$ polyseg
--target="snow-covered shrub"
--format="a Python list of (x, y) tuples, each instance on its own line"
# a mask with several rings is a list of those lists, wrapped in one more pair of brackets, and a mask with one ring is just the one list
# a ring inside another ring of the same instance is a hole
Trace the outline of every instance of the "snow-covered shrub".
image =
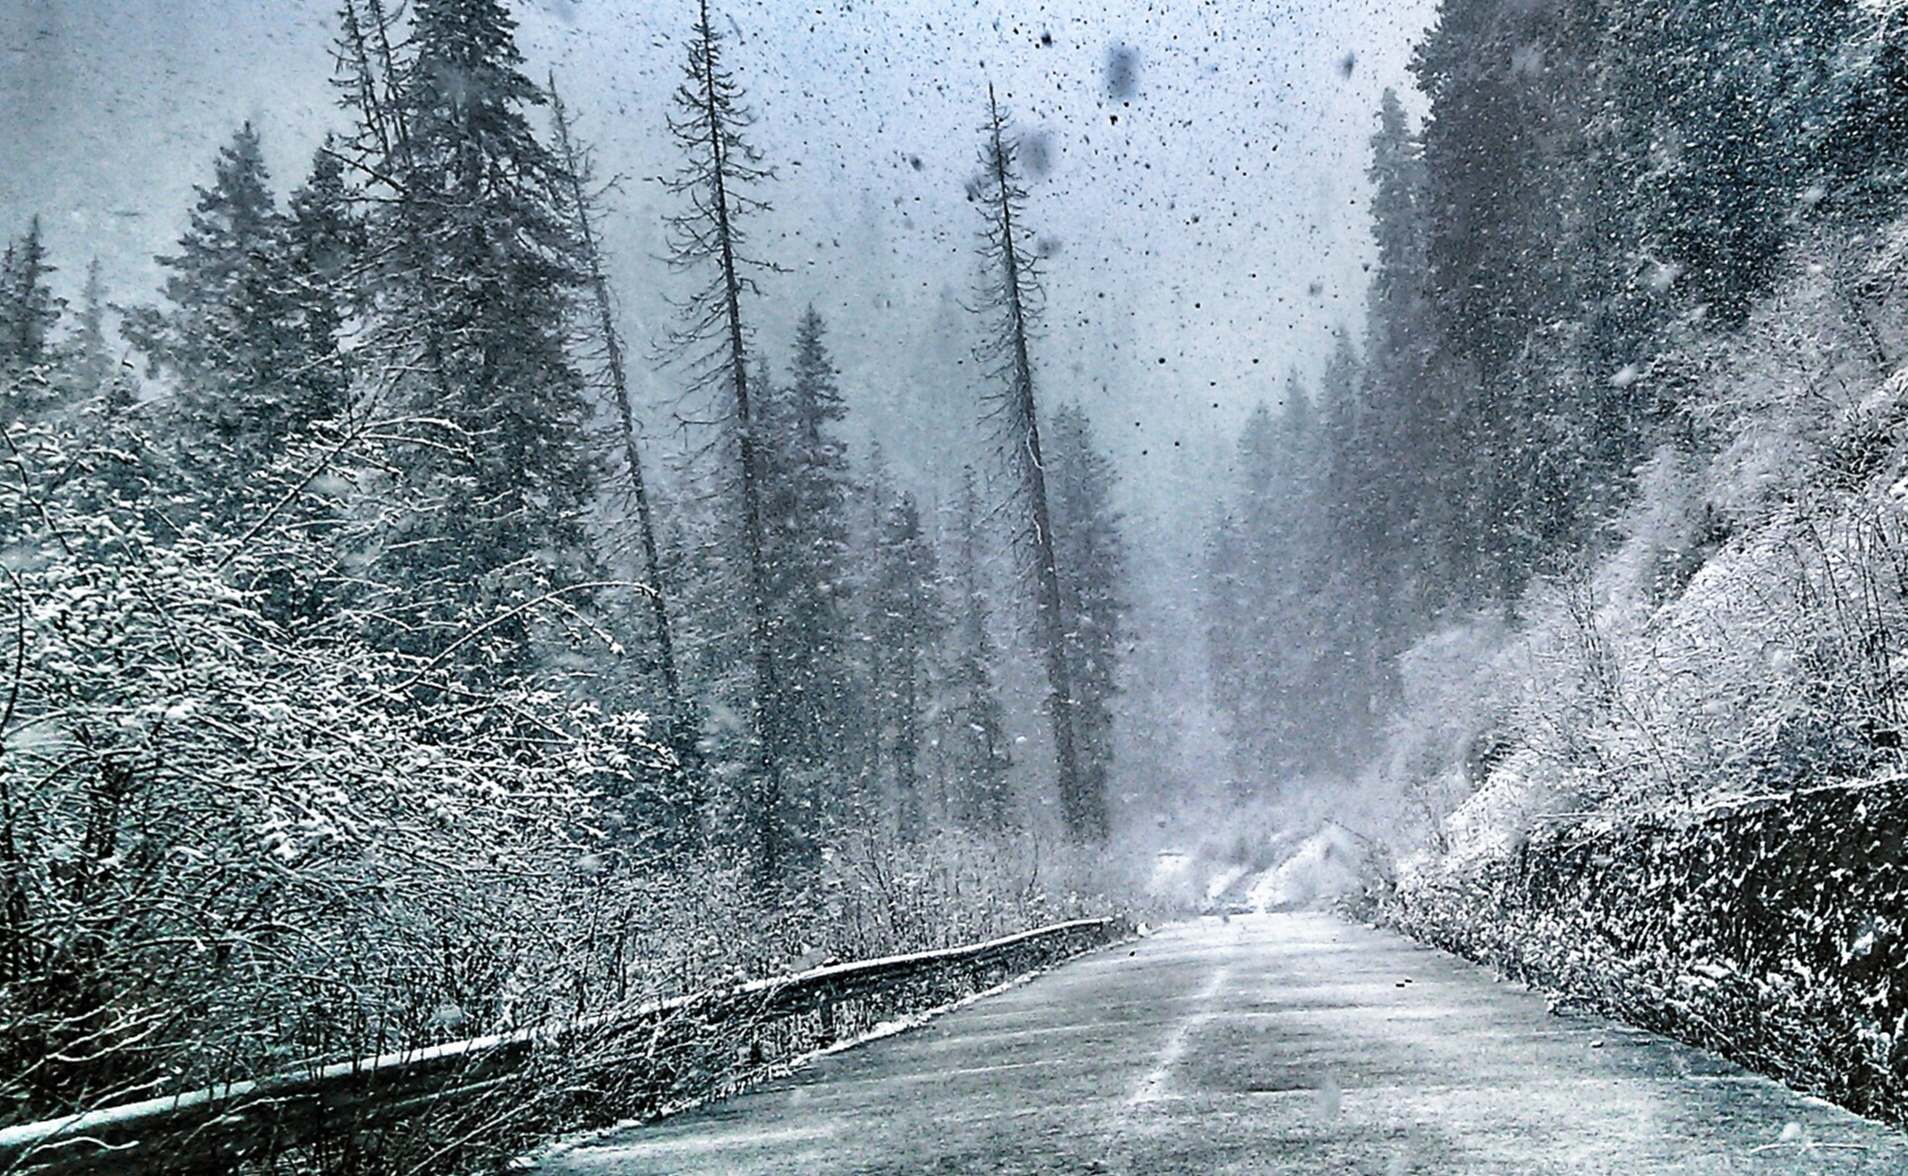
[(0, 974), (0, 1119), (15, 1121), (322, 1060), (410, 1047), (570, 1012), (600, 1000), (610, 967), (597, 913), (628, 872), (606, 797), (635, 793), (654, 777), (658, 758), (639, 715), (612, 715), (575, 703), (559, 682), (524, 679), (480, 694), (426, 661), (373, 648), (349, 616), (288, 626), (260, 611), (268, 571), (314, 555), (295, 531), (262, 531), (239, 540), (188, 532), (156, 535), (140, 512), (59, 501), (56, 491), (74, 460), (57, 434), (15, 430), (16, 475), (0, 487), (0, 510), (10, 524), (0, 604)]
[(906, 842), (889, 835), (865, 832), (842, 838), (826, 857), (820, 885), (821, 900), (807, 926), (789, 926), (785, 933), (800, 932), (805, 946), (826, 946), (827, 954), (846, 960), (978, 942), (1054, 922), (1107, 914), (1116, 907), (1105, 895), (1136, 892), (1138, 883), (1124, 875), (1128, 859), (1123, 855), (1097, 855), (1029, 830), (1009, 839), (981, 837), (949, 829), (925, 840)]
[(1509, 746), (1503, 726), (1509, 686), (1499, 671), (1499, 657), (1511, 634), (1497, 617), (1481, 616), (1425, 638), (1401, 657), (1399, 669), (1402, 697), (1387, 730), (1386, 750), (1380, 778), (1390, 783), (1399, 828), (1420, 829), (1434, 842), (1441, 836), (1443, 817), (1472, 793)]

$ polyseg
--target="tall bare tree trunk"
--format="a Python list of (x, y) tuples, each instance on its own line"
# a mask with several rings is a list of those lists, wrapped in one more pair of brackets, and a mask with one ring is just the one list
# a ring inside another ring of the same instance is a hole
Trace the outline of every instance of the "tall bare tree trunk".
[(616, 328), (613, 301), (596, 234), (586, 182), (587, 161), (582, 147), (574, 139), (567, 114), (552, 77), (549, 84), (555, 130), (576, 211), (576, 224), (619, 423), (630, 493), (636, 508), (639, 540), (643, 555), (648, 601), (668, 716), (667, 737), (685, 784), (691, 785), (692, 821), (700, 838), (699, 739), (697, 725), (681, 681), (667, 591), (654, 518), (643, 467), (629, 389), (623, 341)]
[(992, 258), (1000, 267), (996, 301), (1004, 337), (997, 341), (1009, 385), (1004, 406), (1010, 458), (1022, 483), (1020, 490), (1029, 514), (1038, 639), (1049, 685), (1048, 708), (1055, 750), (1058, 788), (1066, 830), (1074, 840), (1091, 841), (1104, 836), (1105, 797), (1095, 795), (1081, 771), (1074, 719), (1074, 697), (1065, 645), (1066, 625), (1053, 537), (1028, 340), (1030, 326), (1027, 288), (1030, 278), (1017, 238), (1015, 199), (1019, 191), (1005, 122), (989, 84), (990, 117), (986, 157), (994, 187), (996, 228), (990, 235)]
[(773, 650), (761, 498), (764, 481), (748, 382), (746, 345), (740, 302), (742, 292), (731, 206), (726, 113), (719, 102), (714, 47), (716, 40), (706, 0), (699, 4), (698, 38), (712, 50), (702, 55), (701, 97), (711, 163), (708, 213), (713, 217), (714, 247), (720, 275), (720, 306), (736, 434), (755, 688), (751, 712), (756, 755), (755, 795), (751, 804), (758, 880), (771, 889), (780, 885), (784, 868), (781, 820), (783, 793), (780, 720), (781, 692)]

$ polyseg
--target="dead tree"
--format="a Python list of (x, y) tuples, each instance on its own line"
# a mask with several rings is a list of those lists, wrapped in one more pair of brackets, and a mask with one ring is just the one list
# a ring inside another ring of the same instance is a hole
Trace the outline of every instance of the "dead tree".
[(980, 244), (985, 271), (977, 309), (985, 324), (979, 356), (994, 387), (987, 395), (989, 417), (1008, 470), (1014, 509), (1018, 515), (1024, 571), (1034, 595), (1036, 638), (1044, 660), (1049, 688), (1048, 702), (1063, 820), (1070, 838), (1083, 842), (1103, 837), (1105, 797), (1094, 796), (1080, 765), (1074, 718), (1074, 696), (1066, 651), (1066, 629), (1047, 489), (1029, 341), (1037, 326), (1041, 297), (1036, 253), (1030, 246), (1024, 216), (1027, 194), (1018, 173), (1016, 144), (990, 84), (988, 121), (983, 129), (982, 170), (970, 193), (985, 218)]
[(742, 312), (743, 295), (760, 293), (751, 274), (774, 268), (748, 257), (742, 221), (769, 205), (747, 193), (774, 174), (742, 134), (752, 121), (738, 81), (721, 63), (721, 42), (711, 21), (707, 0), (702, 0), (690, 42), (684, 80), (676, 91), (668, 126), (683, 154), (684, 164), (667, 183), (668, 192), (688, 206), (668, 220), (671, 268), (707, 274), (705, 282), (680, 305), (681, 322), (671, 342), (674, 353), (691, 367), (697, 388), (710, 390), (729, 402), (726, 411), (733, 432), (754, 687), (752, 701), (753, 793), (747, 806), (758, 881), (771, 891), (782, 883), (785, 850), (780, 811), (783, 804), (780, 686), (774, 654), (763, 524), (764, 472), (748, 372), (748, 335)]

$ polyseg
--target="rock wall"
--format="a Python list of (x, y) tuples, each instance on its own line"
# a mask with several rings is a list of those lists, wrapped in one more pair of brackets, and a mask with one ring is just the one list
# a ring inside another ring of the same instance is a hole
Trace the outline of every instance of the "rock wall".
[(1908, 780), (1824, 787), (1677, 814), (1602, 818), (1540, 829), (1503, 857), (1465, 863), (1442, 861), (1405, 873), (1381, 903), (1382, 917), (1408, 934), (1583, 1002), (1637, 1025), (1676, 1036), (1872, 1117), (1908, 1126)]

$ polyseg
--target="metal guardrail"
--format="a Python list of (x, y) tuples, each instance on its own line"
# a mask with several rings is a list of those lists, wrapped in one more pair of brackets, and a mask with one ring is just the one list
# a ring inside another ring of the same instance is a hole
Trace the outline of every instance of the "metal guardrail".
[(659, 1113), (673, 1105), (731, 1092), (801, 1054), (851, 1039), (889, 1017), (930, 1010), (1125, 937), (1132, 931), (1125, 919), (1089, 919), (1051, 926), (975, 945), (858, 962), (655, 1002), (585, 1020), (351, 1061), (0, 1129), (0, 1175), (87, 1176), (323, 1169), (342, 1156), (346, 1167), (424, 1171), (512, 1151), (549, 1132)]

